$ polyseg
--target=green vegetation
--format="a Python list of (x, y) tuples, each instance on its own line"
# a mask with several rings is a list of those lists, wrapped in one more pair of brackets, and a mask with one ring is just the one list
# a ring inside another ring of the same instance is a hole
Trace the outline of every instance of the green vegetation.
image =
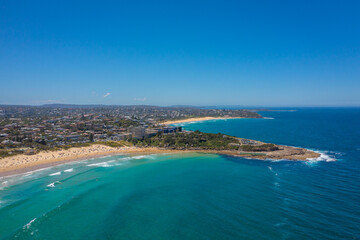
[(159, 134), (151, 138), (140, 140), (133, 140), (134, 145), (143, 146), (163, 147), (173, 149), (191, 149), (214, 150), (237, 150), (238, 147), (229, 145), (231, 143), (238, 143), (238, 139), (234, 137), (225, 135), (218, 133), (219, 134), (204, 133), (197, 131), (191, 132), (168, 134)]
[(55, 147), (44, 149), (42, 150), (55, 150), (68, 149), (76, 147), (86, 147), (90, 146), (94, 144), (98, 144), (107, 146), (112, 147), (120, 147), (129, 146), (133, 145), (129, 142), (125, 141), (99, 141), (97, 142), (76, 143), (73, 143), (65, 145)]
[(73, 144), (64, 145), (52, 148), (52, 150), (68, 149), (75, 147), (87, 147), (91, 145), (91, 143), (71, 143)]
[[(219, 133), (217, 134), (205, 133), (198, 131), (193, 132), (186, 132), (170, 134), (159, 134), (151, 138), (144, 139), (140, 140), (134, 139), (132, 141), (134, 145), (146, 147), (148, 146), (184, 150), (182, 149), (199, 150), (239, 150), (239, 139), (235, 137), (230, 136)], [(264, 155), (264, 153), (255, 153), (258, 152), (274, 151), (279, 149), (277, 145), (273, 144), (260, 144), (256, 145), (241, 145), (240, 150), (248, 152), (242, 154), (251, 155)]]
[(259, 156), (266, 156), (266, 154), (265, 153), (261, 153), (247, 152), (241, 152), (243, 153), (239, 153), (239, 155), (244, 155)]
[(242, 145), (240, 146), (241, 150), (246, 151), (256, 152), (265, 151), (274, 151), (280, 149), (274, 144), (263, 144), (259, 145)]
[(118, 119), (115, 124), (116, 126), (125, 128), (133, 126), (134, 127), (139, 126), (139, 123), (135, 121), (128, 119)]
[(0, 149), (0, 159), (6, 157), (17, 155), (23, 153), (23, 152), (19, 150), (14, 150), (16, 149), (9, 151), (11, 150), (6, 150)]

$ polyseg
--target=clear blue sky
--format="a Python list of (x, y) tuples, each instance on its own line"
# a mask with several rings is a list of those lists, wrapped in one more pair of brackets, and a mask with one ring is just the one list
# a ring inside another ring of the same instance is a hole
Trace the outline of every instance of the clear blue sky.
[(34, 104), (57, 103), (96, 104), (142, 104), (165, 105), (181, 104), (206, 105), (289, 106), (360, 106), (360, 1), (303, 1), (223, 1), (71, 1), (29, 1), (1, 0), (0, 5), (0, 104)]

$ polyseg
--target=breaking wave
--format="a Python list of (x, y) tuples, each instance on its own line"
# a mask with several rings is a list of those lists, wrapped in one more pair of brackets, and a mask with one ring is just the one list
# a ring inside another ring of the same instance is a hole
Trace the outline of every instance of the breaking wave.
[(54, 173), (48, 175), (51, 176), (61, 175), (61, 171), (57, 172)]
[(142, 159), (146, 157), (145, 155), (140, 155), (142, 156), (137, 156), (131, 157), (134, 159)]
[(320, 162), (318, 161), (332, 162), (338, 160), (333, 156), (329, 155), (330, 152), (321, 151), (317, 151), (313, 150), (315, 152), (320, 154), (320, 156), (316, 158), (308, 158), (307, 160), (310, 162)]
[(47, 187), (51, 187), (52, 188), (56, 186), (54, 185), (61, 183), (58, 181), (51, 183), (47, 185)]
[(0, 186), (0, 190), (2, 190), (6, 187), (8, 186), (8, 181), (3, 181), (5, 182), (2, 182)]
[(86, 165), (86, 166), (93, 167), (111, 167), (111, 165), (107, 162), (98, 162), (100, 163), (95, 163)]
[(123, 165), (130, 160), (137, 160), (147, 158), (151, 159), (155, 157), (147, 155), (140, 155), (138, 156), (124, 157), (119, 159), (107, 161), (94, 163), (88, 164), (85, 166), (92, 167), (111, 167)]
[(30, 222), (23, 226), (24, 231), (25, 229), (29, 229), (30, 228), (32, 223), (37, 219), (35, 218), (30, 221)]

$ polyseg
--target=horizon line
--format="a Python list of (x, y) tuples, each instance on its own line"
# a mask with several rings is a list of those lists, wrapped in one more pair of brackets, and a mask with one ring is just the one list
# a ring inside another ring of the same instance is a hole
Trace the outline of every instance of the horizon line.
[(26, 107), (40, 107), (49, 106), (49, 107), (58, 105), (61, 106), (80, 106), (78, 107), (85, 106), (105, 106), (109, 107), (124, 106), (138, 106), (161, 107), (193, 107), (197, 108), (206, 107), (224, 107), (259, 108), (287, 108), (291, 107), (298, 108), (344, 108), (349, 107), (356, 108), (360, 107), (360, 105), (274, 105), (270, 106), (256, 105), (238, 105), (234, 104), (234, 105), (229, 104), (209, 105), (196, 105), (180, 104), (166, 105), (144, 104), (107, 104), (93, 103), (89, 104), (63, 103), (40, 104), (6, 104), (0, 103), (0, 107), (3, 106)]

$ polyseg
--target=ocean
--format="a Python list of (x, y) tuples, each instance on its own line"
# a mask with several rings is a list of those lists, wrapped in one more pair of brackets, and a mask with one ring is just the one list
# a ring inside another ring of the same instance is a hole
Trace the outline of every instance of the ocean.
[(320, 158), (309, 162), (291, 161), (265, 161), (202, 153), (162, 154), (135, 156), (123, 155), (106, 157), (71, 163), (0, 179), (0, 239), (172, 239), (323, 239), (360, 239), (360, 108), (287, 108), (295, 111), (270, 111), (260, 112), (266, 119), (238, 119), (218, 120), (181, 124), (185, 129), (216, 133), (220, 132), (231, 135), (274, 143), (307, 148), (322, 153)]

